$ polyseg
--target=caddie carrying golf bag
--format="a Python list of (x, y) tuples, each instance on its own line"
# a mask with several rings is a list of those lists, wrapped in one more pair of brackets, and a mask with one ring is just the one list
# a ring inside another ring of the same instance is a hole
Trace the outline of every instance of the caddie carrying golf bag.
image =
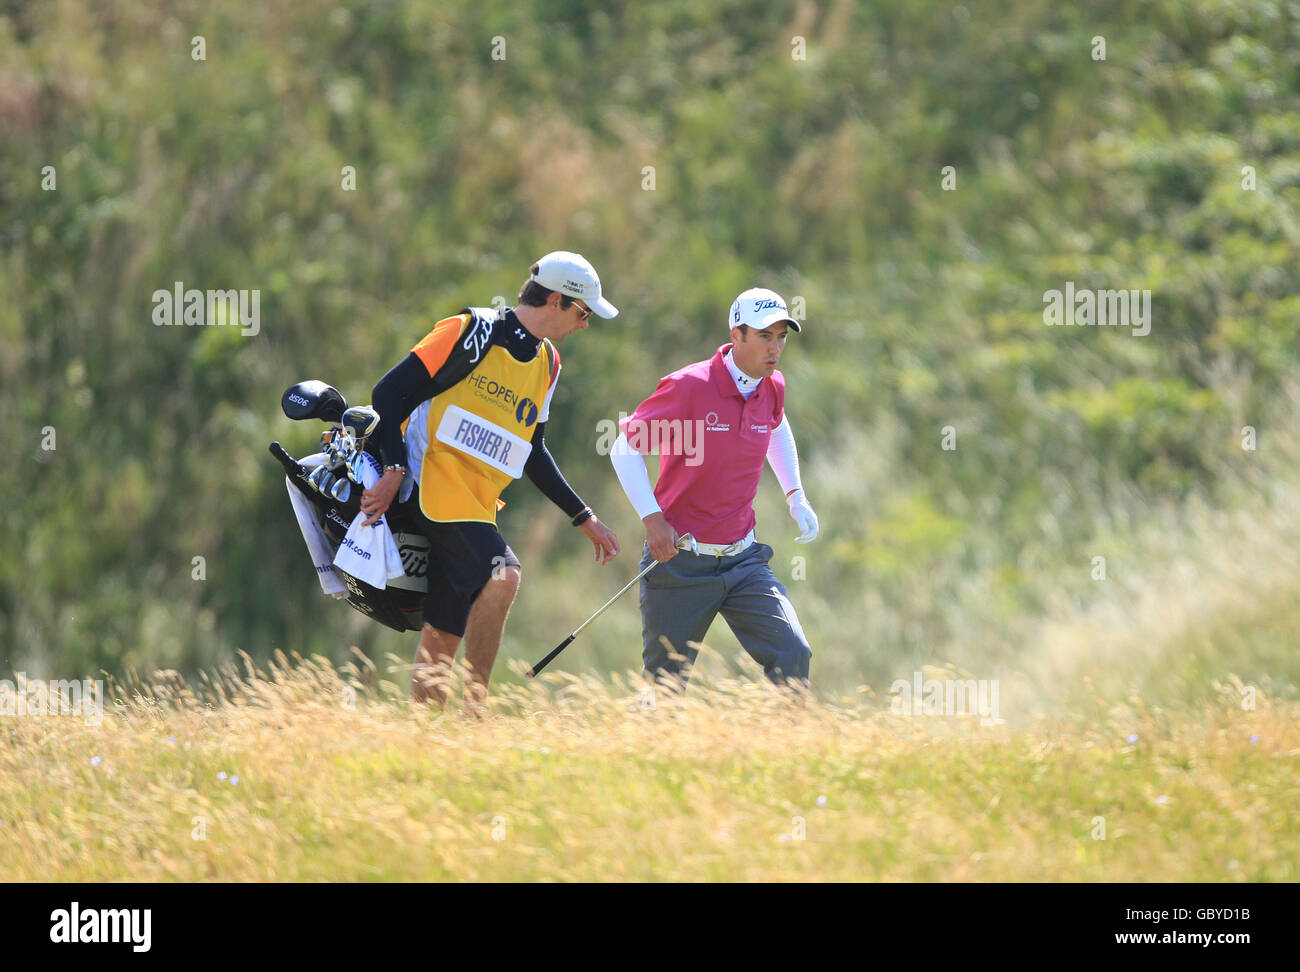
[(419, 495), (413, 492), (404, 502), (394, 501), (385, 515), (400, 560), (402, 575), (388, 578), (382, 588), (350, 574), (334, 562), (343, 544), (353, 545), (348, 535), (359, 517), (361, 497), (369, 478), (372, 482), (380, 468), (378, 448), (379, 415), (369, 406), (349, 407), (341, 393), (321, 380), (299, 382), (285, 391), (280, 405), (288, 418), (300, 421), (318, 419), (330, 425), (321, 436), (321, 452), (296, 460), (277, 442), (270, 443), (269, 452), (283, 465), (289, 486), (310, 504), (293, 504), (325, 591), (345, 598), (359, 612), (397, 631), (418, 631), (422, 626), (422, 600), (427, 589), (429, 542), (416, 525), (415, 504)]

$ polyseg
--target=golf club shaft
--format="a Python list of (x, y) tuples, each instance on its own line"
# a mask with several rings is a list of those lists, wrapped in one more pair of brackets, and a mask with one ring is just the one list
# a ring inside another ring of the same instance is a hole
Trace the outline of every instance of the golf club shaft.
[(572, 642), (583, 629), (602, 614), (606, 609), (657, 565), (658, 561), (654, 561), (644, 569), (563, 641), (525, 674), (531, 679), (542, 671), (558, 654)]
[[(572, 642), (583, 629), (595, 620), (619, 598), (644, 577), (660, 562), (656, 560), (653, 561), (613, 596), (599, 609), (545, 657), (526, 672), (526, 677), (533, 678), (539, 673), (561, 652)], [(678, 539), (677, 544), (679, 548), (690, 541), (690, 533)]]

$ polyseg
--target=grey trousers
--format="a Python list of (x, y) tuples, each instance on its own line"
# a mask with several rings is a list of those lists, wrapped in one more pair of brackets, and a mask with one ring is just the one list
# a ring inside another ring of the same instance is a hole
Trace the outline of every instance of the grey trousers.
[[(658, 565), (640, 582), (640, 604), (643, 622), (643, 662), (646, 675), (656, 679), (667, 674), (685, 683), (699, 650), (689, 644), (701, 642), (719, 611), (746, 651), (774, 682), (808, 679), (811, 650), (787, 591), (768, 566), (774, 550), (768, 545), (756, 543), (737, 555), (722, 557), (680, 551), (672, 560)], [(648, 547), (643, 545), (642, 569), (653, 560)]]

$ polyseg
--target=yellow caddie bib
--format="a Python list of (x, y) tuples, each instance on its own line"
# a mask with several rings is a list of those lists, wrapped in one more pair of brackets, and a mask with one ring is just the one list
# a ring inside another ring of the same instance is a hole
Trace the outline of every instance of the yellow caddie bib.
[(531, 440), (550, 381), (551, 365), (549, 343), (542, 341), (536, 358), (528, 362), (517, 362), (504, 347), (492, 344), (473, 373), (431, 400), (427, 420), (427, 443), (420, 478), (420, 504), (425, 516), (434, 521), (481, 521), (495, 524), (498, 498), (508, 483), (523, 476), (524, 465), (531, 452)]

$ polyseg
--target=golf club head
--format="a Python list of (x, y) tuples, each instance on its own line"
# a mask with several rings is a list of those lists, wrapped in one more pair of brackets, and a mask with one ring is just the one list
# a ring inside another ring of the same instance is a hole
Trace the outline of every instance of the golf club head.
[(380, 422), (380, 416), (372, 407), (363, 405), (350, 407), (342, 415), (341, 423), (345, 430), (349, 430), (354, 438), (359, 441), (364, 440), (374, 433)]
[(355, 450), (350, 433), (346, 430), (340, 430), (328, 446), (326, 450), (326, 464), (331, 471), (337, 472), (343, 469)]
[(348, 407), (346, 400), (337, 390), (323, 381), (309, 380), (292, 385), (283, 395), (281, 405), (285, 415), (294, 420), (320, 419), (327, 422), (338, 422)]
[(363, 485), (364, 481), (363, 476), (366, 466), (363, 455), (359, 450), (353, 457), (348, 466), (348, 478), (353, 482), (359, 485)]
[(341, 504), (345, 503), (349, 500), (351, 491), (351, 483), (347, 477), (340, 476), (335, 481), (330, 491), (329, 495), (336, 501)]
[(326, 466), (323, 464), (318, 466), (308, 475), (307, 479), (311, 486), (320, 492), (324, 492), (322, 484), (324, 478), (329, 474)]

